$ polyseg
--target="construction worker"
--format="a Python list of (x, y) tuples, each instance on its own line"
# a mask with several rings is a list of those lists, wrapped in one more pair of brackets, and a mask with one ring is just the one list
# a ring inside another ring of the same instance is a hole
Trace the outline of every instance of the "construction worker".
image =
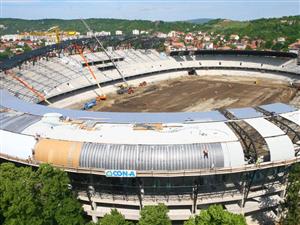
[(204, 158), (208, 158), (208, 151), (209, 150), (205, 149), (203, 151)]

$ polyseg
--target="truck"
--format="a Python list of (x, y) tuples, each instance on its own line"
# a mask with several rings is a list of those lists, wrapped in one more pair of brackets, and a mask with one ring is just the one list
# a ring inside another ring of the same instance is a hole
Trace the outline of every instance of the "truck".
[(87, 110), (90, 109), (96, 105), (96, 99), (94, 99), (90, 101), (85, 103), (83, 106), (83, 110)]

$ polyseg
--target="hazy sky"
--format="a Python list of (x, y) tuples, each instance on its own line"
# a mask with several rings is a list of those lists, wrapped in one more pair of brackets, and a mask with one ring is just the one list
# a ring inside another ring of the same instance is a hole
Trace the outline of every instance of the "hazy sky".
[(241, 20), (246, 20), (267, 17), (277, 17), (291, 15), (300, 15), (300, 0), (186, 0), (188, 1), (180, 0), (133, 0), (127, 1), (105, 0), (0, 0), (0, 14), (2, 18), (12, 17), (15, 18), (36, 19), (45, 18), (61, 18), (65, 19), (78, 18), (110, 18), (133, 19), (160, 20), (172, 21), (179, 20), (183, 20), (199, 18), (223, 18)]

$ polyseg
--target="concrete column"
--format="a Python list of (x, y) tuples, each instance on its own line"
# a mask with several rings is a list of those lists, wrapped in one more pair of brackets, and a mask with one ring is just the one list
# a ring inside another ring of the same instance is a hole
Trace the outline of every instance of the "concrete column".
[(140, 211), (143, 207), (143, 203), (144, 193), (144, 189), (142, 181), (139, 179), (138, 180), (138, 197), (140, 205), (139, 208), (140, 206)]
[(99, 222), (98, 221), (98, 217), (95, 215), (92, 216), (92, 221), (95, 223)]
[(195, 185), (193, 186), (192, 195), (193, 202), (192, 207), (192, 214), (195, 214), (197, 210), (197, 205), (198, 189), (198, 185)]

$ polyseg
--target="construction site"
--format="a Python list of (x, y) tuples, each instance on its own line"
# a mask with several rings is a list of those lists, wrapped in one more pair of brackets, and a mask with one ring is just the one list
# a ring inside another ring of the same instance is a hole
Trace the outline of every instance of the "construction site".
[[(169, 209), (168, 215), (173, 222), (180, 224), (210, 205), (219, 204), (228, 211), (254, 217), (263, 212), (268, 221), (277, 217), (279, 205), (284, 198), (287, 176), (290, 166), (300, 161), (300, 134), (299, 85), (299, 56), (293, 53), (260, 51), (221, 51), (217, 50), (183, 51), (167, 53), (149, 49), (105, 50), (97, 38), (66, 41), (14, 57), (0, 65), (1, 122), (0, 133), (3, 138), (0, 150), (0, 160), (36, 167), (48, 163), (69, 173), (72, 187), (76, 192), (86, 214), (95, 222), (113, 209), (117, 209), (128, 220), (139, 221), (140, 211), (144, 206), (164, 203)], [(91, 52), (98, 44), (103, 51)]]
[[(263, 78), (228, 76), (183, 76), (183, 77), (161, 81), (148, 83), (144, 81), (137, 86), (133, 86), (130, 94), (122, 94), (115, 92), (108, 93), (106, 96), (106, 101), (98, 101), (96, 105), (91, 109), (92, 111), (131, 112), (176, 112), (180, 111), (187, 112), (207, 111), (219, 108), (234, 108), (249, 107), (277, 102), (288, 103), (294, 98), (298, 91), (295, 87), (290, 86), (288, 82), (278, 80)], [(74, 104), (69, 108), (79, 109), (83, 106), (80, 101), (78, 104)]]

